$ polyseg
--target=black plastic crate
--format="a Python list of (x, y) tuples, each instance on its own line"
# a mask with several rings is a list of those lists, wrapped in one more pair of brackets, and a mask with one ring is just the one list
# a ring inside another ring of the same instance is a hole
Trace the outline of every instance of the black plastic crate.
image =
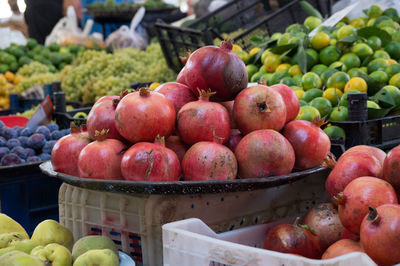
[[(171, 26), (160, 21), (154, 24), (154, 28), (161, 46), (163, 53), (169, 67), (177, 72), (184, 66), (179, 57), (186, 56), (188, 51), (193, 51), (205, 45), (212, 45), (215, 38), (224, 39), (220, 34), (234, 32), (233, 40), (242, 47), (246, 49), (250, 48), (250, 38), (254, 36), (266, 36), (276, 32), (281, 32), (289, 25), (295, 23), (302, 23), (308, 15), (300, 6), (300, 0), (296, 0), (273, 12), (270, 9), (267, 1), (255, 1), (237, 0), (231, 2), (197, 21), (189, 24), (187, 28)], [(325, 16), (330, 15), (331, 11), (332, 0), (307, 0)]]

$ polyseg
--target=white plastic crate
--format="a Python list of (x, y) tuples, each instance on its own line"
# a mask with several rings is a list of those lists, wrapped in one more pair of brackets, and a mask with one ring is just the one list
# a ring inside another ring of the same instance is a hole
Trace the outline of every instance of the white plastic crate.
[(138, 265), (162, 265), (163, 261), (162, 230), (161, 226), (167, 223), (195, 217), (205, 221), (215, 232), (222, 232), (278, 219), (306, 211), (317, 203), (326, 202), (328, 198), (324, 186), (327, 172), (323, 171), (309, 176), (292, 183), (270, 188), (252, 191), (214, 194), (176, 195), (133, 195), (110, 193), (85, 189), (63, 183), (59, 192), (59, 209), (60, 223), (70, 229), (76, 239), (86, 235), (95, 234), (101, 234), (112, 238), (121, 250), (131, 255)]
[(204, 266), (231, 265), (272, 266), (281, 266), (285, 265), (296, 266), (326, 265), (335, 266), (377, 266), (365, 253), (356, 252), (328, 260), (316, 260), (272, 251), (263, 249), (265, 239), (268, 231), (278, 223), (293, 222), (294, 218), (282, 220), (278, 222), (271, 223), (252, 226), (223, 233), (217, 234), (201, 220), (194, 218), (181, 221), (170, 223), (163, 226), (164, 266)]

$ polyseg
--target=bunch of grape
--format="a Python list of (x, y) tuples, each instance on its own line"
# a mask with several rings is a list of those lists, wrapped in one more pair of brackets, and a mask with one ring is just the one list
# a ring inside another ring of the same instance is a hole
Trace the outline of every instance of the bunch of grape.
[(48, 73), (49, 71), (49, 69), (47, 65), (34, 61), (32, 61), (32, 62), (23, 66), (18, 70), (17, 75), (21, 75), (25, 77), (29, 77), (35, 74), (39, 74)]
[(118, 95), (122, 89), (129, 88), (130, 83), (137, 81), (140, 82), (164, 82), (176, 80), (176, 75), (173, 71), (169, 69), (165, 61), (159, 43), (153, 43), (144, 51), (132, 48), (128, 48), (116, 51), (113, 55), (100, 51), (86, 51), (76, 60), (72, 66), (66, 68), (61, 72), (60, 77), (62, 89), (66, 94), (68, 100), (77, 100), (86, 103), (93, 102), (100, 97), (106, 95)]
[(40, 73), (34, 74), (21, 80), (21, 82), (15, 87), (14, 92), (19, 94), (31, 88), (36, 85), (42, 86), (59, 80), (59, 75), (53, 73), (48, 72), (44, 73)]

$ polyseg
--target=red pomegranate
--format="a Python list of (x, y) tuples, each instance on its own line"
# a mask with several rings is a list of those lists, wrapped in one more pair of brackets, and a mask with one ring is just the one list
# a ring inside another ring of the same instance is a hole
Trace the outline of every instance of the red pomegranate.
[(226, 109), (220, 103), (209, 102), (209, 98), (214, 93), (203, 91), (201, 91), (201, 95), (198, 101), (188, 103), (184, 105), (178, 113), (177, 118), (177, 128), (180, 137), (183, 142), (189, 145), (202, 141), (214, 141), (216, 136), (223, 139), (223, 143), (228, 141), (230, 132), (229, 119), (229, 115)]
[(196, 95), (185, 85), (177, 82), (170, 82), (162, 84), (158, 87), (157, 87), (155, 91), (160, 93), (166, 96), (167, 100), (168, 98), (174, 106), (176, 112), (177, 114), (182, 107), (182, 106), (189, 102), (196, 101), (197, 99)]
[(347, 239), (341, 239), (336, 242), (330, 246), (329, 247), (323, 254), (321, 259), (324, 260), (331, 259), (337, 257), (354, 252), (364, 252), (363, 248), (361, 247), (360, 243), (353, 240)]
[(286, 125), (284, 129), (283, 134), (291, 144), (295, 152), (296, 158), (295, 163), (295, 167), (302, 170), (320, 166), (330, 151), (331, 143), (329, 138), (324, 131), (319, 128), (324, 121), (317, 121), (311, 122), (303, 120), (295, 120), (290, 122)]
[(154, 143), (143, 142), (137, 143), (129, 148), (122, 157), (121, 166), (121, 171), (124, 178), (128, 180), (139, 181), (166, 182), (167, 181), (178, 181), (181, 173), (181, 169), (178, 156), (173, 151), (165, 147), (164, 138), (157, 137)]
[(95, 132), (100, 131), (104, 128), (110, 129), (107, 135), (107, 138), (114, 139), (123, 140), (123, 137), (119, 133), (115, 125), (115, 111), (119, 101), (117, 98), (112, 100), (104, 100), (101, 102), (94, 105), (88, 115), (87, 120), (87, 130), (90, 138), (95, 140)]
[(165, 140), (165, 148), (166, 146), (169, 150), (170, 149), (175, 152), (175, 153), (178, 157), (180, 162), (182, 162), (182, 160), (187, 150), (187, 148), (184, 143), (180, 140), (179, 136), (170, 136), (169, 138)]
[(393, 186), (397, 192), (398, 193), (400, 193), (400, 145), (391, 150), (388, 154), (384, 162), (383, 167), (383, 178)]
[(282, 97), (284, 101), (286, 108), (286, 119), (285, 123), (286, 123), (296, 118), (299, 112), (300, 108), (300, 104), (298, 99), (293, 89), (292, 89), (288, 86), (284, 84), (277, 84), (272, 86), (271, 87), (271, 88), (278, 92)]
[(382, 166), (386, 157), (386, 153), (380, 149), (375, 147), (364, 145), (359, 145), (357, 146), (351, 147), (351, 148), (347, 150), (342, 154), (340, 158), (347, 156), (347, 155), (353, 153), (351, 152), (359, 151), (372, 154), (381, 164)]
[(107, 139), (108, 130), (102, 130), (100, 133), (98, 130), (95, 136), (95, 141), (87, 145), (81, 152), (78, 159), (78, 166), (80, 177), (86, 178), (114, 180), (122, 179), (121, 168), (121, 160), (125, 149), (127, 148), (125, 144), (118, 140), (114, 139)]
[(186, 68), (184, 66), (179, 73), (177, 77), (177, 80), (176, 81), (181, 84), (186, 85), (185, 76), (186, 72)]
[(378, 265), (392, 265), (400, 263), (400, 205), (394, 204), (385, 204), (375, 208), (369, 207), (369, 213), (362, 221), (360, 232), (360, 240), (361, 244), (368, 256), (372, 258)]
[(243, 137), (239, 130), (235, 129), (231, 129), (230, 136), (228, 142), (226, 144), (227, 147), (231, 149), (232, 152), (235, 152), (237, 146)]
[(57, 141), (52, 150), (51, 155), (51, 160), (53, 168), (55, 171), (74, 176), (80, 176), (77, 168), (79, 154), (84, 147), (90, 143), (90, 139), (87, 133), (81, 133), (80, 128), (71, 123), (71, 134), (63, 137)]
[(142, 87), (140, 90), (128, 94), (120, 101), (115, 111), (115, 124), (118, 131), (123, 137), (129, 141), (134, 143), (142, 141), (153, 141), (157, 135), (168, 137), (174, 129), (176, 116), (173, 104), (163, 95), (157, 92), (150, 91)]
[[(220, 47), (212, 46), (205, 46), (200, 48), (190, 55), (187, 61), (182, 75), (184, 75), (184, 82), (196, 95), (199, 90), (210, 90), (217, 93), (213, 98), (213, 101), (229, 101), (234, 99), (237, 94), (247, 86), (248, 82), (248, 74), (244, 63), (237, 55), (232, 52), (233, 40), (229, 40), (221, 43)], [(182, 80), (180, 76), (178, 80)]]
[(328, 193), (331, 199), (339, 193), (343, 191), (347, 184), (348, 184), (353, 180), (359, 177), (364, 176), (370, 176), (377, 177), (381, 174), (382, 168), (380, 162), (371, 154), (366, 153), (361, 151), (356, 151), (351, 153), (344, 157), (340, 157), (338, 161), (329, 175), (326, 181), (325, 186)]
[(283, 127), (286, 120), (286, 108), (283, 99), (279, 93), (269, 87), (262, 85), (258, 85), (247, 88), (238, 94), (235, 100), (233, 114), (239, 130), (245, 135), (253, 131), (263, 129), (273, 129), (279, 132)]
[(287, 139), (278, 132), (266, 129), (267, 130), (260, 130), (254, 131), (244, 137), (239, 143), (236, 148), (235, 153), (239, 166), (239, 176), (242, 178), (258, 178), (263, 177), (284, 175), (290, 173), (293, 168), (295, 160), (295, 154), (291, 145)]
[(300, 218), (298, 218), (293, 225), (289, 224), (282, 224), (275, 227), (271, 229), (268, 233), (265, 241), (264, 248), (270, 250), (284, 253), (288, 253), (297, 254), (309, 258), (317, 259), (321, 258), (322, 252), (319, 242), (316, 236), (312, 230), (308, 225), (299, 225)]
[(237, 129), (237, 126), (233, 116), (233, 111), (234, 101), (229, 101), (225, 102), (221, 102), (220, 104), (224, 106), (227, 110), (229, 115), (230, 121), (230, 128), (233, 129)]
[(368, 213), (368, 206), (377, 207), (384, 204), (397, 204), (398, 202), (396, 194), (392, 186), (384, 180), (373, 177), (360, 177), (350, 182), (346, 187), (343, 192), (338, 194), (335, 198), (338, 204), (339, 217), (344, 227), (356, 234), (359, 234), (360, 230), (360, 226), (363, 219)]
[(315, 232), (320, 243), (321, 249), (325, 250), (331, 245), (337, 241), (340, 240), (343, 233), (344, 228), (340, 220), (338, 212), (332, 203), (321, 203), (312, 208), (307, 214), (304, 219), (303, 223), (309, 225)]
[(223, 180), (231, 180), (236, 178), (237, 174), (237, 161), (232, 151), (223, 145), (213, 142), (198, 142), (191, 147), (186, 153), (182, 161), (182, 168), (184, 180), (189, 181)]
[(341, 236), (341, 239), (348, 239), (358, 242), (360, 239), (359, 235), (354, 233), (353, 233), (347, 229), (345, 228), (344, 227), (343, 232)]
[(98, 100), (96, 101), (94, 105), (101, 103), (105, 101), (119, 100), (120, 98), (120, 96), (104, 96), (102, 97)]

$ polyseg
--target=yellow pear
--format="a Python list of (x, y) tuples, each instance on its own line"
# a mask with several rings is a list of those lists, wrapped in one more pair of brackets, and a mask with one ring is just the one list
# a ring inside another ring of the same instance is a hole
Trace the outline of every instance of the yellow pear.
[(57, 243), (64, 246), (70, 250), (72, 249), (74, 242), (73, 236), (70, 230), (60, 224), (54, 220), (46, 220), (38, 224), (33, 233), (31, 239), (40, 245), (45, 246), (51, 243)]
[(27, 239), (29, 239), (29, 236), (25, 230), (21, 225), (5, 214), (1, 213), (0, 214), (0, 234), (7, 233), (16, 232), (20, 233)]
[(33, 256), (31, 256), (21, 251), (11, 251), (1, 256), (0, 257), (0, 265), (15, 266), (46, 266), (45, 262)]
[(97, 265), (112, 266), (119, 266), (119, 258), (112, 250), (108, 249), (100, 249), (96, 250), (91, 250), (86, 252), (78, 257), (75, 261), (73, 265), (74, 266), (93, 266)]

